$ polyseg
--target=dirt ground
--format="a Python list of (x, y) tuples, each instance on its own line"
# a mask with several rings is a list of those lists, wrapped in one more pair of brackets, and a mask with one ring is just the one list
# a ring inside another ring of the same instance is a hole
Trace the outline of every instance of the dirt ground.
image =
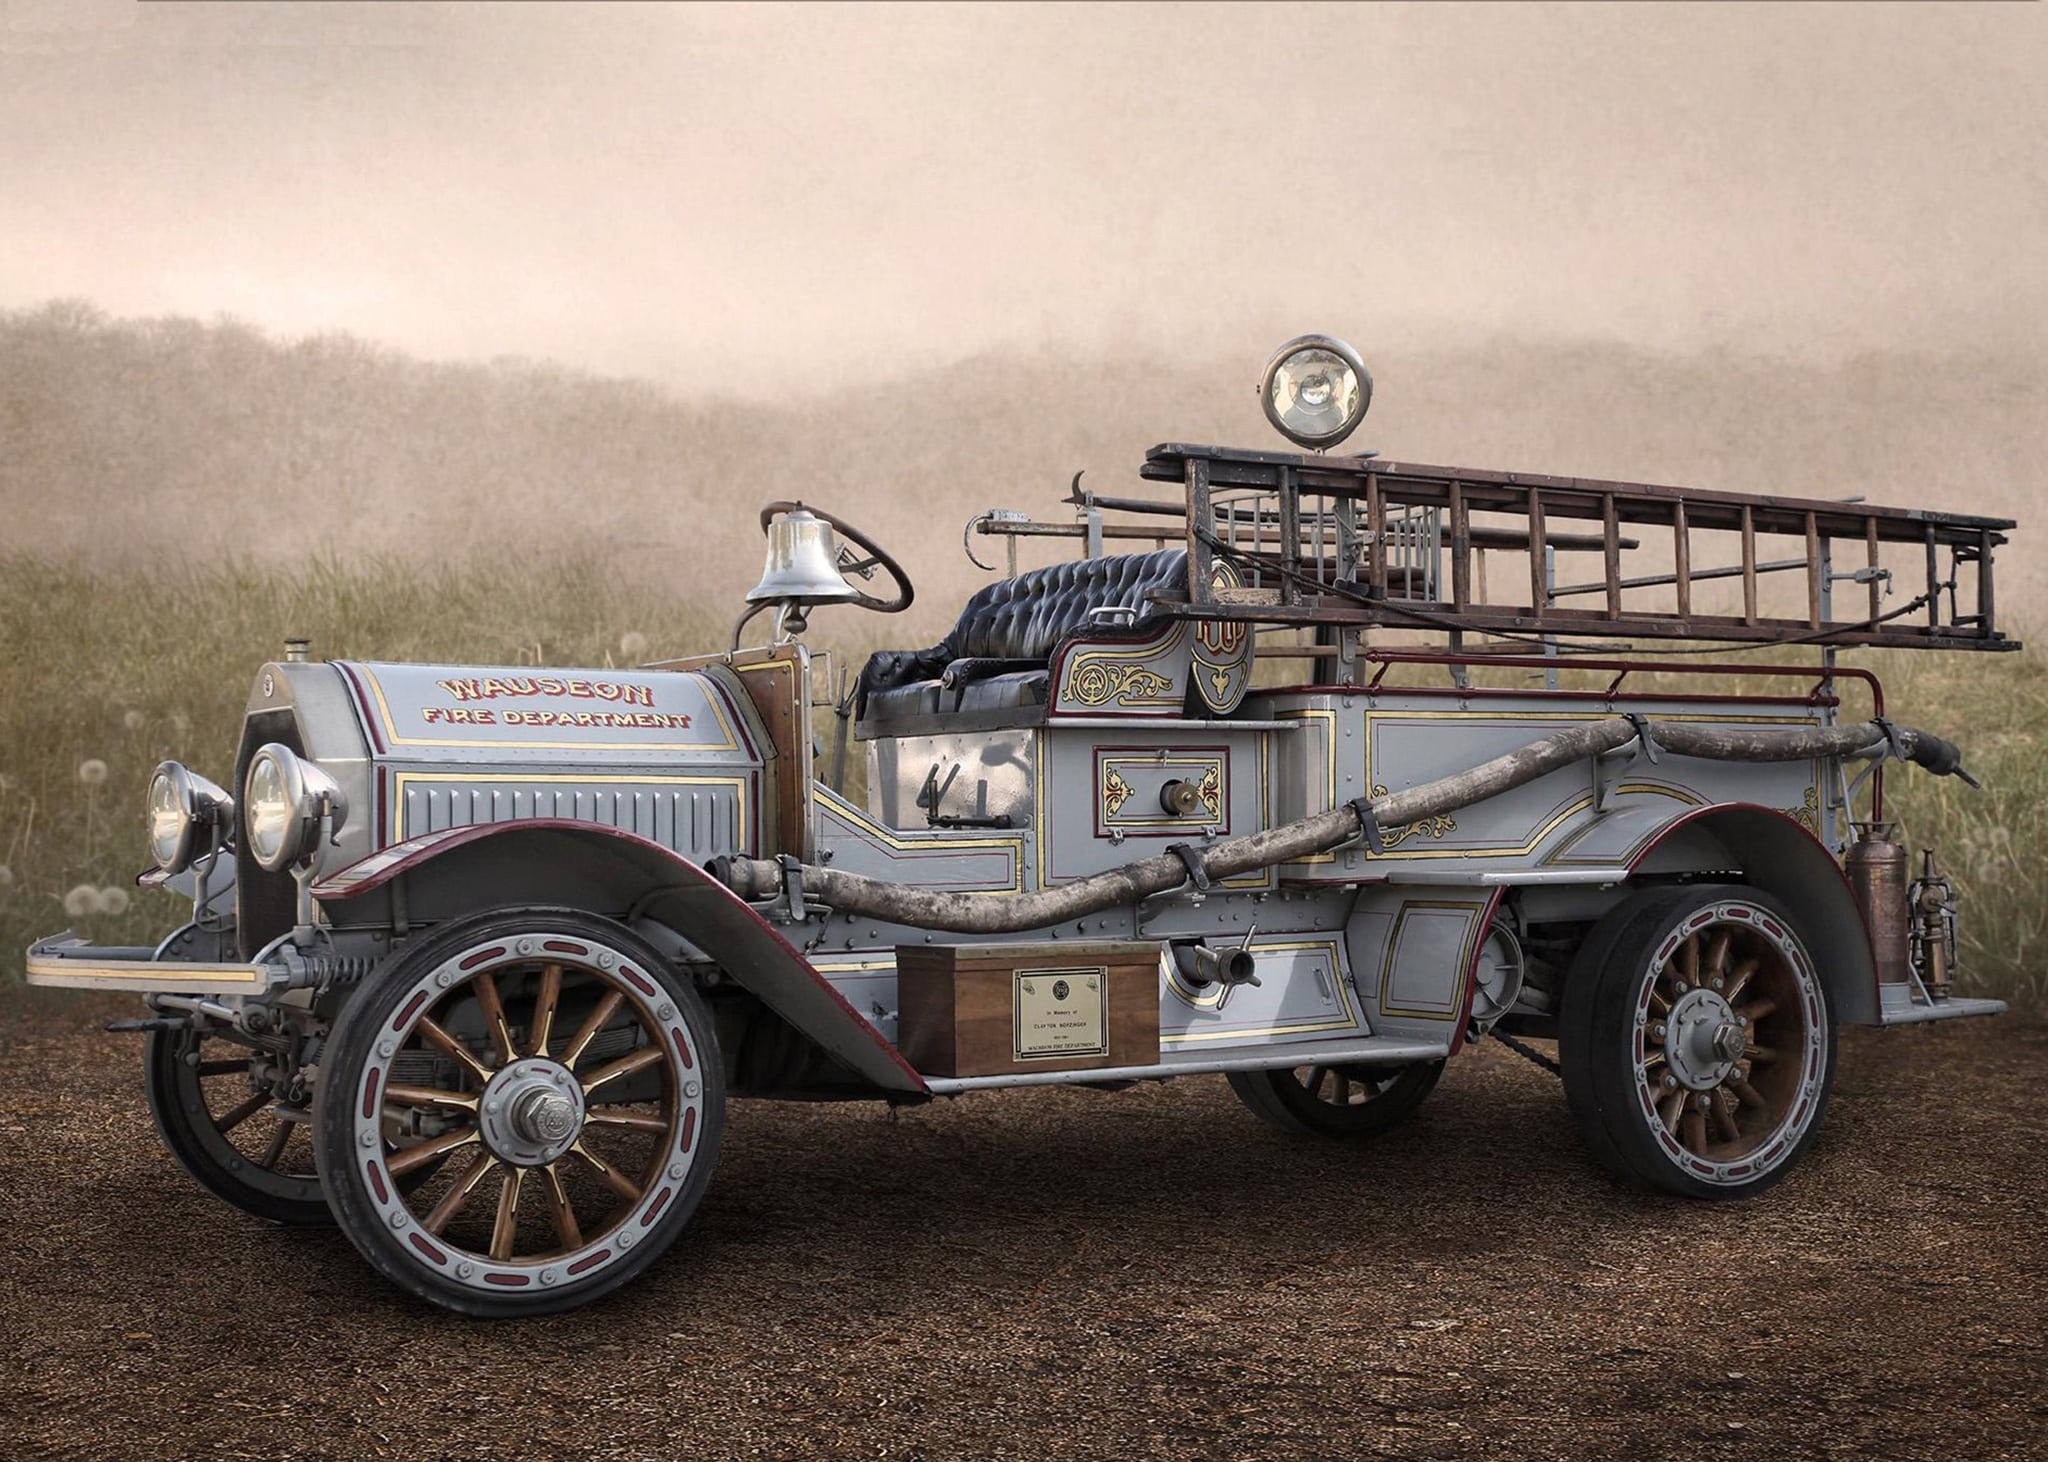
[(1579, 1154), (1556, 1079), (1496, 1046), (1458, 1060), (1415, 1124), (1363, 1150), (1292, 1139), (1262, 1128), (1214, 1077), (1128, 1091), (979, 1095), (890, 1117), (882, 1107), (734, 1106), (720, 1170), (690, 1233), (637, 1287), (580, 1314), (524, 1323), (466, 1322), (425, 1309), (384, 1286), (337, 1233), (271, 1229), (209, 1199), (159, 1149), (140, 1096), (138, 1039), (98, 1033), (99, 1009), (78, 1005), (0, 1013), (0, 1189), (9, 1215), (0, 1278), (0, 1453), (10, 1456), (882, 1457), (2040, 1456), (2048, 1447), (2047, 1024), (2014, 1020), (1847, 1035), (1829, 1125), (1801, 1170), (1770, 1195), (1741, 1205), (1687, 1205), (1617, 1192)]

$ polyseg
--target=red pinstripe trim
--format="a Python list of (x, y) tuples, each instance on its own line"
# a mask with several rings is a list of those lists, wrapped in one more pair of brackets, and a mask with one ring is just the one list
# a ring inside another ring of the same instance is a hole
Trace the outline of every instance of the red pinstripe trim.
[(389, 748), (385, 742), (375, 713), (374, 704), (367, 687), (359, 675), (357, 666), (350, 662), (335, 662), (350, 686), (359, 711), (359, 718), (376, 752), (385, 753)]

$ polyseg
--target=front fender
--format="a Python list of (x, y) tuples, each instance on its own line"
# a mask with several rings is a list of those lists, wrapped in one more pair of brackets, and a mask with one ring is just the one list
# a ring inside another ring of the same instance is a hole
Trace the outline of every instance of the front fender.
[(313, 894), (339, 923), (350, 918), (351, 905), (384, 889), (403, 890), (405, 917), (413, 923), (439, 922), (482, 907), (524, 903), (568, 904), (617, 917), (633, 910), (670, 927), (795, 1028), (862, 1078), (887, 1091), (929, 1094), (921, 1075), (812, 966), (805, 956), (730, 889), (669, 849), (620, 829), (563, 819), (530, 819), (444, 830), (394, 844), (314, 884)]

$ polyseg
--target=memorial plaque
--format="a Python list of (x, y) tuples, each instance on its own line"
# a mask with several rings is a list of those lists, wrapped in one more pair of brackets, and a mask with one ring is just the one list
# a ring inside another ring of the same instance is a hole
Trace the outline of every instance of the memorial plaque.
[(1158, 945), (1147, 942), (1066, 942), (1009, 945), (903, 946), (898, 949), (899, 1049), (918, 1071), (933, 1076), (973, 1076), (1155, 1065), (1159, 1056), (1158, 1029), (1160, 986)]
[(1107, 1002), (1108, 966), (1019, 972), (1014, 974), (1013, 1056), (1020, 1061), (1053, 1056), (1107, 1055)]

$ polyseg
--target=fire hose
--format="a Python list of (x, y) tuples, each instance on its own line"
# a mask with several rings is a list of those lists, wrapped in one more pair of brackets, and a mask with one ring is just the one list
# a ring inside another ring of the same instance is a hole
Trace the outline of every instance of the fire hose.
[(1879, 754), (1913, 762), (1936, 775), (1967, 777), (1957, 746), (1926, 732), (1879, 720), (1810, 729), (1721, 729), (1623, 715), (1569, 728), (1458, 773), (1375, 798), (1362, 798), (1288, 824), (1199, 848), (1184, 843), (1171, 851), (1052, 888), (1021, 894), (961, 894), (872, 878), (816, 865), (739, 857), (715, 858), (709, 870), (742, 897), (754, 902), (792, 891), (834, 910), (931, 930), (973, 934), (1012, 933), (1062, 924), (1108, 908), (1127, 906), (1190, 884), (1197, 886), (1299, 859), (1362, 839), (1376, 846), (1382, 828), (1398, 828), (1471, 806), (1563, 768), (1640, 743), (1645, 751), (1723, 761), (1774, 762)]

